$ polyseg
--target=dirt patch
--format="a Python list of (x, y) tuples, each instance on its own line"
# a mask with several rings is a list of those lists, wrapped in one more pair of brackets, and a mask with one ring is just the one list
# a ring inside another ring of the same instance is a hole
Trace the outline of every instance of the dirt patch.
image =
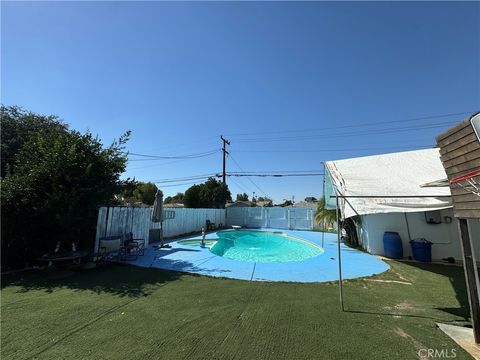
[(402, 280), (408, 282), (410, 282), (410, 280), (409, 280), (397, 272), (396, 271), (396, 275)]
[(412, 336), (407, 333), (402, 329), (401, 328), (397, 328), (395, 329), (394, 330), (395, 334), (403, 338), (410, 340), (414, 346), (416, 350), (417, 356), (422, 360), (427, 358), (428, 357), (424, 356), (419, 355), (424, 352), (419, 352), (419, 350), (427, 348), (423, 344)]
[(408, 282), (395, 280), (390, 280), (372, 279), (367, 279), (367, 281), (377, 282), (384, 283), (393, 283), (407, 285), (411, 285), (413, 284)]
[(393, 311), (399, 316), (403, 315), (404, 313), (413, 312), (419, 310), (417, 307), (410, 303), (404, 301), (393, 306), (386, 306), (382, 308), (388, 311)]
[(413, 305), (407, 302), (402, 302), (398, 304), (393, 307), (397, 310), (417, 310), (417, 308)]

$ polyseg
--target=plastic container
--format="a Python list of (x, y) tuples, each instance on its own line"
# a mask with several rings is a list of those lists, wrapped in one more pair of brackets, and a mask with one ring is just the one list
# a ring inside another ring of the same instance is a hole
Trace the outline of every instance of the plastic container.
[(431, 262), (432, 258), (431, 253), (431, 247), (432, 243), (424, 238), (418, 238), (410, 241), (412, 252), (413, 257), (416, 261), (425, 262)]
[(384, 251), (384, 255), (389, 258), (395, 259), (399, 259), (403, 258), (403, 251), (402, 240), (400, 236), (397, 232), (392, 232), (388, 231), (385, 232), (383, 237)]

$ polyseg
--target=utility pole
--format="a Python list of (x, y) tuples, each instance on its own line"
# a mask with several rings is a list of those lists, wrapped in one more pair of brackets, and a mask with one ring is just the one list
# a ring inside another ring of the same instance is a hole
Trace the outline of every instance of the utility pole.
[(221, 135), (220, 137), (223, 142), (223, 150), (222, 148), (223, 154), (223, 183), (226, 184), (226, 156), (228, 153), (228, 151), (226, 149), (226, 145), (230, 145), (230, 142)]

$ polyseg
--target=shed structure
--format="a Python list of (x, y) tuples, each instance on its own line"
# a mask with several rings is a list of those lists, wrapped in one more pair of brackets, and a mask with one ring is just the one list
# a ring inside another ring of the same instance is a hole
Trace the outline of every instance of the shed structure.
[(472, 228), (480, 219), (480, 175), (478, 171), (480, 167), (480, 112), (460, 122), (436, 137), (437, 143), (440, 149), (441, 159), (447, 175), (450, 188), (452, 194), (454, 215), (458, 220), (458, 227), (469, 300), (475, 342), (480, 345), (480, 285), (475, 249), (480, 243), (480, 237), (473, 233)]

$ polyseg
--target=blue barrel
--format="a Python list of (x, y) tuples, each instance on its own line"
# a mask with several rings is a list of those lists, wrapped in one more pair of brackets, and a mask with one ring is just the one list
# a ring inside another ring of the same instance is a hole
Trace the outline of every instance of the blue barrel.
[(400, 235), (396, 232), (392, 232), (388, 231), (385, 232), (383, 237), (384, 251), (384, 255), (389, 258), (395, 259), (399, 259), (403, 258), (403, 250), (402, 241)]
[(431, 256), (431, 247), (432, 243), (423, 238), (418, 238), (420, 239), (414, 239), (410, 241), (412, 252), (413, 258), (418, 261), (425, 262), (431, 262), (432, 257)]

